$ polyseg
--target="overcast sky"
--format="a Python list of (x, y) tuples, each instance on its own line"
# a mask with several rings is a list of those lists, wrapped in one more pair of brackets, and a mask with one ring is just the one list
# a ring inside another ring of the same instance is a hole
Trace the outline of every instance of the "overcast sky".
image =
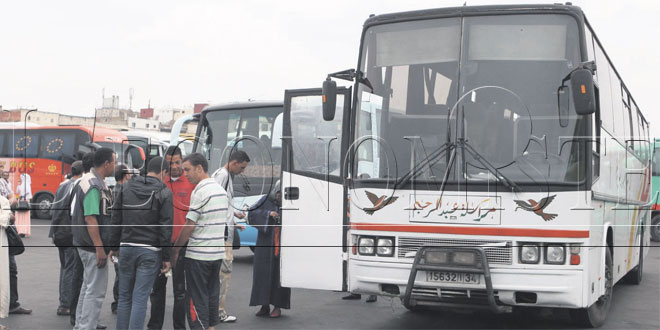
[[(194, 103), (240, 101), (250, 99), (269, 100), (282, 99), (284, 89), (319, 87), (327, 73), (355, 67), (362, 24), (369, 15), (411, 10), (462, 5), (466, 0), (428, 1), (339, 0), (329, 1), (207, 1), (197, 0), (175, 1), (65, 1), (20, 1), (2, 1), (0, 8), (0, 102), (4, 109), (23, 107), (70, 114), (93, 115), (93, 109), (101, 106), (102, 96), (119, 95), (121, 106), (128, 107), (130, 87), (134, 90), (133, 109), (145, 108), (150, 100), (155, 108), (190, 106)], [(654, 101), (658, 93), (655, 77), (659, 77), (660, 0), (612, 1), (582, 0), (572, 2), (582, 7), (639, 106), (652, 123), (660, 125), (660, 113)], [(468, 5), (508, 3), (551, 3), (550, 1), (468, 1)]]

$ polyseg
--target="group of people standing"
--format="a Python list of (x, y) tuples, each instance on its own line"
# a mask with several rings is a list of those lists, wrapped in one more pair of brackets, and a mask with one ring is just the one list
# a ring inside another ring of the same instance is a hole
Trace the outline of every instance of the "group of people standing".
[[(163, 157), (152, 158), (146, 166), (146, 176), (124, 176), (126, 168), (116, 167), (116, 155), (112, 149), (101, 148), (72, 164), (71, 177), (58, 188), (52, 210), (52, 223), (50, 235), (58, 248), (61, 261), (59, 315), (69, 315), (75, 330), (105, 328), (98, 321), (108, 283), (108, 262), (114, 262), (118, 280), (116, 312), (118, 329), (144, 329), (147, 301), (151, 300), (151, 317), (147, 324), (147, 329), (163, 329), (167, 278), (172, 277), (174, 300), (172, 320), (174, 329), (186, 329), (186, 322), (191, 329), (212, 329), (221, 322), (233, 322), (237, 319), (226, 311), (226, 298), (232, 271), (232, 243), (234, 228), (243, 229), (234, 219), (247, 217), (259, 230), (258, 245), (255, 250), (253, 291), (250, 306), (263, 306), (256, 315), (280, 317), (282, 308), (289, 308), (290, 290), (279, 286), (279, 264), (273, 242), (279, 216), (279, 192), (275, 191), (258, 203), (258, 208), (247, 213), (236, 211), (232, 206), (233, 191), (232, 176), (241, 173), (251, 161), (245, 152), (238, 150), (231, 152), (227, 163), (212, 175), (208, 174), (208, 162), (202, 154), (194, 153), (183, 158), (179, 148), (171, 146)], [(120, 179), (112, 191), (105, 185), (105, 179), (120, 170)], [(271, 313), (270, 304), (276, 305)]]

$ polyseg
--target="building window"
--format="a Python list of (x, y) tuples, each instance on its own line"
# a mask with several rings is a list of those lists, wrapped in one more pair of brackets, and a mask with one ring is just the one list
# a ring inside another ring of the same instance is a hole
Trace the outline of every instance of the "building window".
[(149, 129), (149, 124), (148, 123), (145, 125), (147, 129), (148, 127)]
[(133, 129), (134, 128), (136, 127), (136, 123), (134, 121), (132, 124)]

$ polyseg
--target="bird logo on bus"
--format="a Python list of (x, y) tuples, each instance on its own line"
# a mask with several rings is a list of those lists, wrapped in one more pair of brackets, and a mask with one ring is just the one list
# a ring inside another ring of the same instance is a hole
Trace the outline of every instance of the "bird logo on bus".
[(517, 211), (520, 208), (524, 209), (524, 210), (532, 212), (539, 216), (543, 218), (544, 221), (548, 221), (552, 220), (558, 216), (558, 214), (545, 213), (543, 210), (553, 201), (556, 195), (551, 195), (553, 196), (546, 197), (537, 202), (531, 198), (528, 201), (516, 200), (513, 201), (519, 206), (513, 211)]

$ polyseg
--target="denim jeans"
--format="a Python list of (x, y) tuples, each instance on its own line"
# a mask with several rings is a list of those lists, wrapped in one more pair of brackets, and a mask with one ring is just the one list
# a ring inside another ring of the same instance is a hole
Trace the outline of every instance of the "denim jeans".
[[(180, 266), (173, 269), (172, 274), (173, 298), (174, 298), (172, 316), (172, 326), (174, 330), (186, 330), (186, 313), (188, 309), (188, 303), (186, 297), (186, 293), (184, 269), (185, 245), (180, 251), (177, 263)], [(163, 329), (163, 325), (165, 316), (167, 279), (162, 273), (156, 276), (153, 290), (150, 296), (151, 306), (150, 318), (147, 324), (147, 329), (159, 330)]]
[(102, 268), (98, 268), (96, 258), (96, 253), (87, 251), (78, 247), (78, 253), (82, 262), (84, 270), (83, 280), (76, 311), (76, 322), (74, 330), (92, 330), (96, 329), (107, 288), (108, 276), (108, 267), (107, 265)]
[(117, 312), (117, 323), (116, 327), (118, 330), (131, 329), (137, 329), (142, 330), (144, 327), (144, 321), (146, 316), (147, 302), (153, 286), (156, 276), (160, 269), (161, 263), (161, 253), (144, 247), (128, 246), (121, 246), (119, 258), (119, 298)]

